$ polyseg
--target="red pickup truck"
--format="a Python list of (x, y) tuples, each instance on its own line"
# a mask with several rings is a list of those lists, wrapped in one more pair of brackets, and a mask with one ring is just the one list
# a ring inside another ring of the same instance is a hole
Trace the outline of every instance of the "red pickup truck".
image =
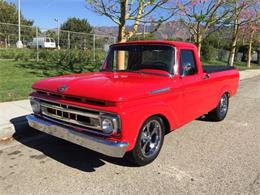
[(26, 117), (30, 126), (44, 132), (106, 155), (114, 157), (125, 157), (137, 165), (145, 165), (153, 161), (158, 155), (163, 144), (165, 134), (178, 128), (189, 122), (202, 116), (215, 121), (220, 121), (224, 119), (227, 113), (229, 104), (229, 98), (235, 94), (238, 88), (239, 80), (239, 74), (236, 68), (220, 66), (202, 66), (198, 55), (196, 46), (190, 43), (167, 41), (134, 41), (111, 45), (107, 56), (99, 72), (65, 75), (41, 80), (33, 84), (34, 92), (30, 94), (31, 105), (34, 113)]

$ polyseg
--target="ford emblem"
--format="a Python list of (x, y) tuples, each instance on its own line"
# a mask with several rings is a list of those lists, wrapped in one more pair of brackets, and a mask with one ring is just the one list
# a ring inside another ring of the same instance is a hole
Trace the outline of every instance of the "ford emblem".
[(67, 90), (68, 88), (68, 86), (67, 85), (63, 85), (59, 87), (58, 88), (58, 92), (63, 92)]

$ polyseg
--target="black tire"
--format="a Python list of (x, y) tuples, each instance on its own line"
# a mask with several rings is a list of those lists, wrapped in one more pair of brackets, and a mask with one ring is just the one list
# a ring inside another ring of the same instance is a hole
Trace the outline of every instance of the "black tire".
[(226, 93), (222, 95), (218, 105), (215, 109), (208, 113), (208, 116), (207, 114), (206, 118), (211, 120), (214, 121), (222, 121), (226, 116), (228, 111), (229, 105), (229, 95)]
[[(165, 126), (161, 118), (157, 116), (152, 116), (145, 121), (140, 130), (139, 133), (134, 149), (126, 154), (126, 159), (135, 165), (139, 166), (143, 166), (148, 164), (155, 160), (159, 153), (163, 144), (165, 132)], [(153, 124), (154, 128), (152, 130), (151, 127)], [(156, 133), (152, 132), (156, 131)], [(149, 131), (150, 133), (147, 132)]]

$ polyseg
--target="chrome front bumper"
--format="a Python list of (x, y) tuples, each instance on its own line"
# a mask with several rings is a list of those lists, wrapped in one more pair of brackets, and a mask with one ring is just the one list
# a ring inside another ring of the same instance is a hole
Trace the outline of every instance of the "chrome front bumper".
[(93, 137), (77, 131), (73, 130), (67, 128), (39, 118), (34, 116), (35, 115), (29, 115), (25, 117), (27, 119), (30, 126), (38, 130), (54, 136), (68, 141), (84, 147), (103, 154), (113, 157), (123, 157), (126, 151), (128, 146), (128, 142), (122, 142), (110, 141), (105, 139)]

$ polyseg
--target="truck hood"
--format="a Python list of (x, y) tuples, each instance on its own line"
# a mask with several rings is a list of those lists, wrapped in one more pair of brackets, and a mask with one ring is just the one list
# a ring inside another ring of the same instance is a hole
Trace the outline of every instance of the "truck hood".
[(144, 97), (153, 94), (154, 91), (163, 89), (168, 88), (171, 80), (170, 77), (160, 75), (143, 73), (133, 72), (98, 72), (96, 73), (91, 73), (75, 74), (55, 77), (42, 80), (38, 81), (32, 85), (33, 89), (73, 96), (77, 97), (81, 97), (98, 100), (108, 101), (113, 102), (126, 101)]

